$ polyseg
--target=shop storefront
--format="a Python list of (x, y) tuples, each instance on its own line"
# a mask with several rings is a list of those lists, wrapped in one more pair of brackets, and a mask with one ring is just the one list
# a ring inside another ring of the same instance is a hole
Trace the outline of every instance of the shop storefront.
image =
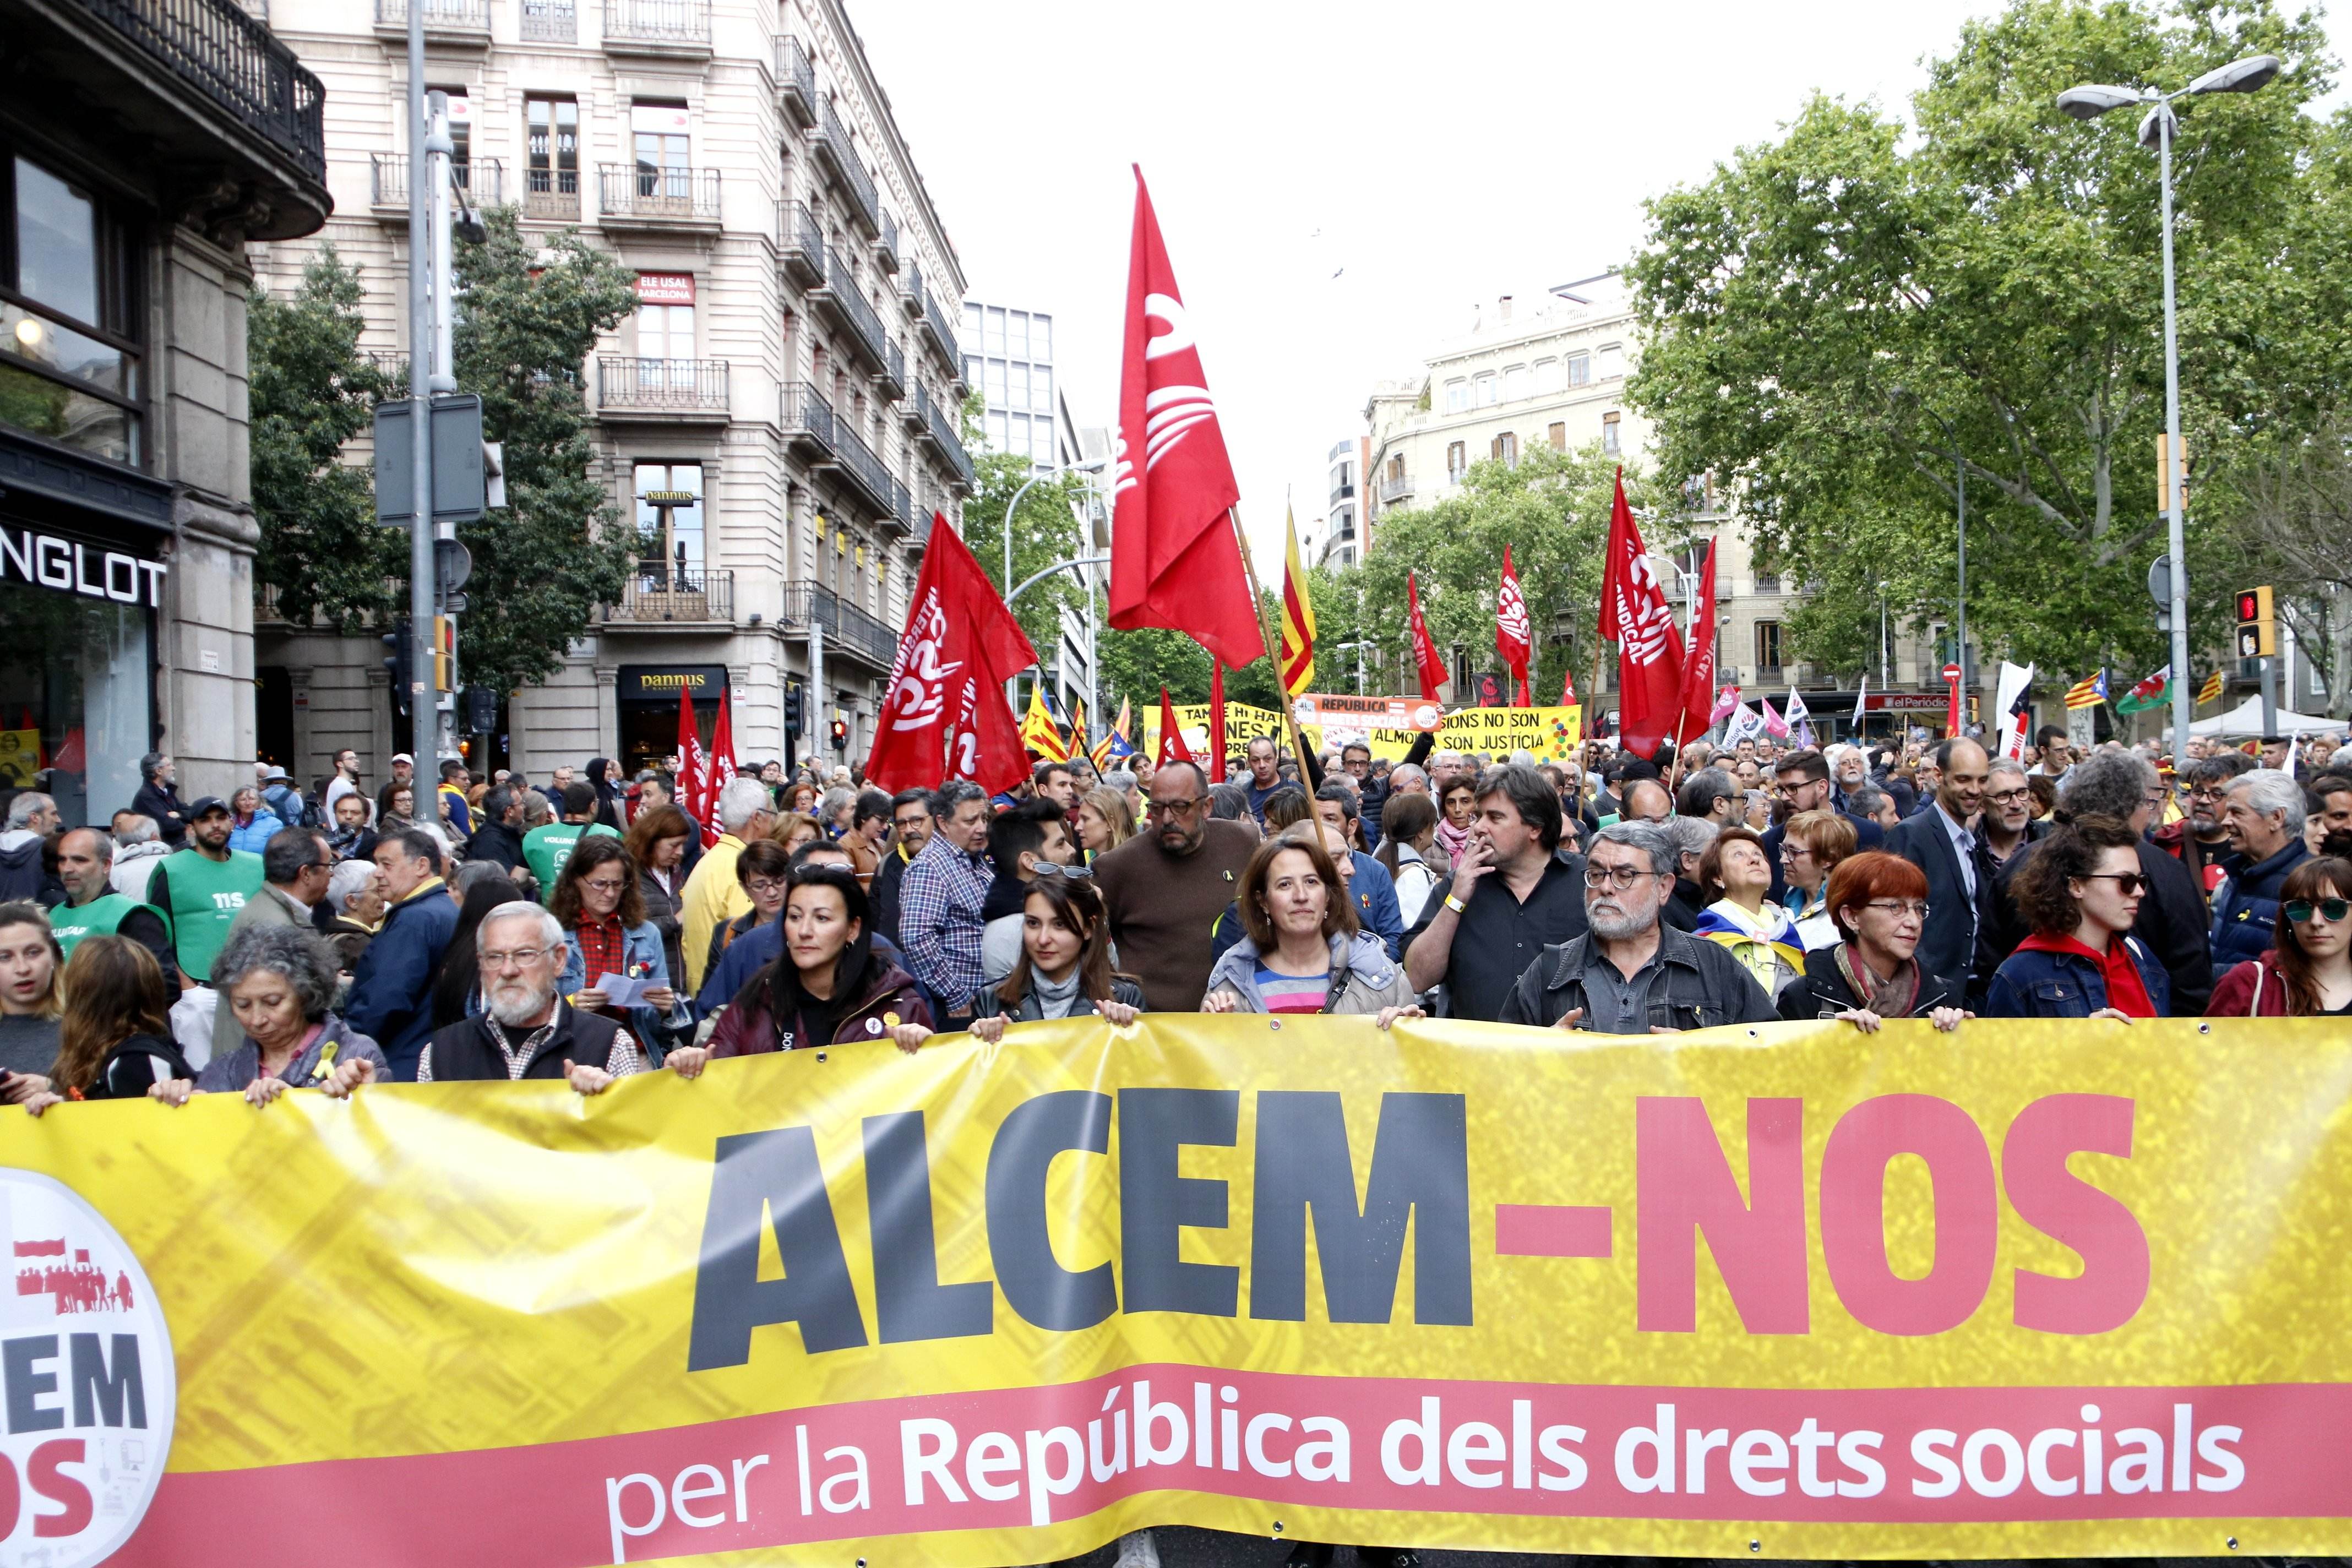
[(103, 821), (140, 788), (139, 762), (158, 735), (153, 684), (158, 615), (164, 604), (171, 516), (170, 489), (161, 482), (0, 432), (0, 807), (19, 790), (38, 789), (56, 797), (67, 822)]
[(719, 702), (728, 687), (728, 670), (724, 665), (624, 665), (617, 668), (615, 682), (619, 759), (630, 774), (656, 764), (677, 752), (682, 692), (692, 699), (701, 740), (709, 745), (719, 714)]

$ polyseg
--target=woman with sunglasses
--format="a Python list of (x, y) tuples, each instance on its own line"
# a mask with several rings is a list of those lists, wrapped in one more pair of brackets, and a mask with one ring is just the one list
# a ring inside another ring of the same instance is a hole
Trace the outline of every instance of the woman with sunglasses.
[(2169, 1003), (2169, 978), (2164, 967), (2129, 932), (2147, 888), (2137, 857), (2137, 837), (2127, 823), (2110, 816), (2092, 813), (2051, 833), (2011, 879), (2011, 893), (2032, 931), (1994, 973), (1988, 989), (1984, 1016), (1995, 1017), (2095, 1017), (2122, 1021), (2166, 1016)]
[(1872, 850), (1841, 860), (1827, 879), (1822, 900), (1843, 940), (1807, 951), (1803, 974), (1779, 993), (1778, 1006), (1783, 1019), (1837, 1018), (1873, 1033), (1886, 1017), (1927, 1017), (1940, 1031), (1950, 1032), (1967, 1016), (1962, 983), (1926, 973), (1914, 958), (1929, 913), (1927, 876), (1916, 865), (1893, 854)]
[(2327, 858), (2310, 859), (2296, 867), (2284, 880), (2273, 949), (2230, 969), (2216, 984), (2207, 1016), (2294, 1016), (2352, 1015), (2352, 860)]

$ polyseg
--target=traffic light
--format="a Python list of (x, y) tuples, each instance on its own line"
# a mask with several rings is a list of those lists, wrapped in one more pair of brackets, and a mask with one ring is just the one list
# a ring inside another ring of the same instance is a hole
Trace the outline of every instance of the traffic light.
[(832, 747), (837, 752), (845, 752), (848, 741), (848, 727), (845, 721), (837, 718), (832, 721), (830, 729)]
[(470, 734), (488, 734), (496, 730), (499, 695), (496, 688), (474, 684), (466, 689), (466, 729)]
[(391, 651), (382, 661), (387, 669), (394, 713), (404, 719), (409, 717), (412, 679), (411, 642), (408, 619), (404, 616), (396, 621), (394, 630), (383, 635), (382, 640)]
[(456, 652), (456, 626), (454, 617), (436, 614), (435, 617), (434, 646), (434, 679), (433, 689), (436, 693), (454, 690), (452, 682)]
[(2273, 657), (2277, 651), (2272, 586), (2265, 585), (2239, 592), (2236, 595), (2236, 654), (2242, 659)]
[(784, 727), (787, 733), (795, 737), (804, 734), (805, 706), (803, 689), (799, 686), (787, 685), (784, 700)]

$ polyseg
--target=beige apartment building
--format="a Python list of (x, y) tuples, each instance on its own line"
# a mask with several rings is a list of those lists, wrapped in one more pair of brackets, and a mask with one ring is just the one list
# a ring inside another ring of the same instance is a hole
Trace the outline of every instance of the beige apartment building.
[[(1430, 504), (1459, 490), (1470, 463), (1489, 458), (1510, 462), (1539, 445), (1566, 452), (1595, 445), (1635, 468), (1652, 462), (1651, 427), (1624, 397), (1625, 378), (1639, 356), (1637, 324), (1623, 280), (1612, 271), (1559, 286), (1531, 308), (1505, 296), (1479, 310), (1471, 331), (1444, 344), (1417, 375), (1378, 384), (1368, 401), (1363, 516), (1370, 530), (1381, 513)], [(1680, 532), (1644, 521), (1645, 540), (1672, 569), (1669, 592), (1685, 615), (1709, 538), (1719, 542), (1716, 567), (1719, 680), (1779, 700), (1792, 685), (1801, 689), (1817, 721), (1845, 721), (1853, 704), (1823, 673), (1789, 658), (1784, 622), (1799, 590), (1758, 556), (1710, 480), (1687, 487), (1689, 551), (1671, 548)], [(1942, 658), (1933, 640), (1904, 637), (1889, 626), (1885, 679), (1873, 668), (1874, 712), (1908, 711), (1903, 693), (1932, 698), (1936, 719), (1943, 713)], [(1492, 663), (1489, 650), (1467, 647), (1449, 651), (1457, 682)], [(1559, 630), (1592, 615), (1586, 605), (1563, 611)], [(1600, 698), (1613, 689), (1613, 670), (1606, 670)]]
[[(725, 691), (740, 757), (864, 758), (933, 512), (958, 527), (973, 471), (958, 430), (965, 370), (957, 335), (964, 273), (841, 0), (426, 0), (427, 86), (450, 95), (457, 176), (478, 205), (517, 205), (527, 231), (573, 228), (637, 272), (638, 310), (584, 367), (598, 471), (641, 539), (638, 571), (571, 647), (559, 675), (511, 696), (505, 759), (542, 780), (551, 766), (610, 755), (633, 767), (673, 750), (680, 689), (692, 692), (706, 723)], [(336, 215), (314, 239), (256, 248), (264, 280), (289, 284), (323, 239), (362, 269), (374, 351), (404, 358), (408, 235), (405, 0), (268, 0), (270, 26), (304, 54), (329, 86), (325, 147)], [(257, 639), (260, 746), (307, 780), (349, 745), (379, 779), (396, 744), (380, 644), (286, 626), (263, 605)], [(788, 688), (805, 693), (808, 733), (788, 743), (782, 714)], [(824, 739), (835, 717), (849, 727), (841, 753)]]

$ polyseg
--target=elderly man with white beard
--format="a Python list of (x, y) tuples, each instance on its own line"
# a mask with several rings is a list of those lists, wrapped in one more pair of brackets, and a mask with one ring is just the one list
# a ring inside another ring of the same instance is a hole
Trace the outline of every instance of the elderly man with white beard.
[(1617, 1034), (1657, 1034), (1733, 1024), (1767, 1022), (1777, 1016), (1772, 999), (1728, 950), (1662, 923), (1660, 916), (1675, 876), (1678, 858), (1674, 840), (1664, 829), (1646, 823), (1621, 821), (1596, 833), (1583, 872), (1587, 932), (1564, 943), (1549, 945), (1524, 973), (1503, 1004), (1499, 1022)]
[[(534, 903), (518, 902), (499, 906), (481, 921), (475, 933), (485, 1014), (437, 1029), (425, 1047), (418, 1066), (417, 1082), (564, 1079), (581, 1095), (599, 1094), (618, 1079), (646, 1070), (644, 1056), (629, 1031), (614, 1018), (575, 1010), (559, 995), (557, 984), (567, 952), (562, 928), (552, 914)], [(684, 1078), (698, 1077), (709, 1058), (707, 1049), (693, 1047), (670, 1052), (665, 1063)]]

